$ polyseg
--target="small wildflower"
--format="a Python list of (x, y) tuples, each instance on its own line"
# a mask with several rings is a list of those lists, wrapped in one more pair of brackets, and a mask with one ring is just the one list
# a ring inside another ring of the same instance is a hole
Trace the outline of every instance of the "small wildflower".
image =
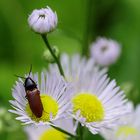
[(133, 105), (130, 101), (128, 104), (128, 108), (129, 107), (131, 113), (128, 115), (124, 117), (121, 117), (121, 124), (113, 128), (113, 130), (103, 130), (102, 132), (102, 136), (107, 140), (113, 140), (111, 139), (116, 140), (139, 140), (140, 136), (140, 123), (139, 119), (140, 113), (140, 105), (137, 106), (135, 110), (133, 106)]
[[(28, 127), (29, 126), (25, 127), (25, 131), (28, 135), (28, 137), (29, 139), (27, 140), (53, 140), (57, 138), (57, 140), (68, 140), (69, 137), (65, 134), (51, 127), (42, 126), (34, 127), (32, 126)], [(72, 119), (64, 119), (62, 120), (56, 121), (55, 124), (56, 125), (60, 127), (61, 129), (65, 130), (70, 133), (75, 135), (75, 130), (74, 126), (73, 121)]]
[(33, 11), (29, 17), (28, 19), (28, 23), (31, 29), (35, 32), (40, 34), (44, 34), (48, 33), (52, 31), (56, 28), (57, 24), (58, 21), (56, 12), (53, 12), (52, 9), (47, 6), (48, 7), (44, 8), (38, 10), (38, 9)]
[[(25, 89), (23, 83), (23, 82), (19, 77), (19, 80), (14, 87), (12, 93), (14, 94), (12, 94), (15, 99), (10, 101), (11, 105), (14, 109), (15, 110), (9, 110), (9, 111), (18, 115), (20, 116), (15, 119), (19, 120), (25, 124), (37, 124), (35, 125), (44, 124), (49, 124), (49, 123), (61, 118), (66, 117), (66, 115), (65, 113), (68, 108), (69, 110), (71, 96), (72, 94), (72, 90), (71, 85), (65, 82), (62, 76), (58, 75), (54, 73), (46, 73), (42, 72), (41, 76), (41, 80), (38, 78), (38, 74), (31, 75), (31, 77), (37, 84), (38, 88), (40, 91), (41, 103), (42, 101), (43, 107), (43, 113), (41, 117), (39, 118), (36, 117), (32, 112), (30, 108), (28, 100), (26, 100), (25, 96), (26, 94)], [(40, 80), (41, 82), (41, 84), (39, 84), (39, 82)]]
[[(108, 77), (106, 73), (107, 69), (99, 69), (92, 58), (88, 60), (84, 58), (82, 58), (78, 55), (75, 55), (71, 57), (65, 54), (61, 56), (61, 61), (66, 77), (67, 81), (69, 81), (73, 83), (75, 91), (74, 90), (74, 95), (71, 101), (72, 103), (72, 108), (69, 113), (75, 120), (80, 122), (82, 126), (86, 126), (93, 134), (100, 132), (102, 128), (110, 128), (113, 126), (118, 124), (118, 122), (119, 118), (127, 113), (128, 113), (127, 106), (124, 104), (128, 101), (125, 99), (125, 95), (116, 84), (115, 80), (111, 81)], [(51, 71), (58, 71), (53, 64), (50, 67)]]
[(91, 45), (91, 56), (96, 62), (98, 64), (101, 66), (108, 66), (116, 62), (119, 56), (120, 56), (121, 50), (120, 44), (119, 44), (115, 41), (110, 39), (102, 38), (97, 38), (96, 42), (93, 42)]
[[(66, 76), (67, 77), (65, 77), (68, 82), (72, 82), (73, 83), (81, 80), (79, 79), (81, 78), (85, 78), (83, 77), (91, 76), (96, 72), (98, 71), (98, 67), (95, 66), (95, 63), (93, 59), (86, 60), (86, 58), (80, 58), (82, 57), (78, 54), (76, 54), (71, 57), (70, 57), (66, 54), (65, 53), (61, 55), (60, 60), (61, 63), (63, 67), (64, 72)], [(59, 74), (59, 72), (58, 68), (56, 64), (51, 64), (50, 67), (50, 71), (54, 72), (58, 72)]]

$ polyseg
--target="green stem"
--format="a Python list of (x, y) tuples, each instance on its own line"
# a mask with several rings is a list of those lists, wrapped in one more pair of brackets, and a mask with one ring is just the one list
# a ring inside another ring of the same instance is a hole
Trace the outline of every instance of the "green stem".
[(92, 23), (93, 22), (92, 19), (93, 21), (92, 15), (93, 13), (92, 12), (93, 0), (87, 0), (87, 4), (86, 11), (87, 9), (86, 16), (86, 21), (85, 19), (86, 23), (85, 32), (84, 31), (83, 39), (82, 54), (82, 56), (88, 56), (89, 42), (90, 35)]
[(64, 75), (64, 71), (63, 70), (60, 62), (58, 57), (57, 57), (52, 49), (52, 47), (51, 47), (47, 38), (45, 34), (43, 34), (41, 35), (43, 40), (45, 43), (47, 47), (54, 59), (59, 69), (60, 73), (64, 78), (65, 76)]
[(50, 126), (59, 131), (69, 136), (75, 138), (79, 136), (77, 136), (72, 134), (56, 126), (51, 124)]
[(80, 137), (79, 140), (83, 140), (83, 128), (79, 122), (78, 129), (79, 129), (79, 133), (78, 131)]

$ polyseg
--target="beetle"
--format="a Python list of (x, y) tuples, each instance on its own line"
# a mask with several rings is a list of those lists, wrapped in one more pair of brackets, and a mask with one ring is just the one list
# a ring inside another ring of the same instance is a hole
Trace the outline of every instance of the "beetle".
[(28, 77), (25, 78), (23, 77), (18, 76), (18, 77), (23, 78), (25, 79), (24, 84), (23, 83), (25, 90), (26, 94), (25, 98), (27, 99), (31, 110), (34, 115), (38, 118), (40, 118), (42, 115), (43, 111), (43, 107), (40, 96), (40, 92), (38, 88), (37, 89), (37, 85), (34, 80), (30, 77), (30, 73), (31, 73), (32, 68), (31, 66), (30, 71)]

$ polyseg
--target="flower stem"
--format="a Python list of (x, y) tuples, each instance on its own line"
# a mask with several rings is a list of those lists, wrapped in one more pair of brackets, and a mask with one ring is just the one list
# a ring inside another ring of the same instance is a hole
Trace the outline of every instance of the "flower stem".
[(78, 135), (80, 136), (78, 140), (83, 140), (83, 128), (79, 122), (78, 127)]
[(50, 126), (59, 131), (69, 136), (75, 138), (79, 136), (77, 136), (72, 134), (66, 131), (65, 130), (58, 127), (53, 124), (50, 124)]
[(52, 48), (49, 43), (48, 39), (45, 34), (43, 34), (41, 35), (43, 40), (45, 43), (47, 47), (54, 59), (59, 69), (61, 75), (64, 77), (64, 72), (61, 65), (59, 58), (57, 57), (52, 49)]
[(85, 22), (86, 25), (83, 37), (83, 41), (82, 52), (82, 56), (88, 56), (89, 45), (89, 41), (91, 29), (92, 23), (93, 22), (92, 19), (93, 21), (92, 15), (93, 13), (92, 12), (93, 6), (93, 2), (95, 1), (91, 0), (87, 0), (87, 2), (86, 7), (87, 5), (86, 10), (87, 10), (86, 13), (86, 21), (85, 19), (86, 23)]

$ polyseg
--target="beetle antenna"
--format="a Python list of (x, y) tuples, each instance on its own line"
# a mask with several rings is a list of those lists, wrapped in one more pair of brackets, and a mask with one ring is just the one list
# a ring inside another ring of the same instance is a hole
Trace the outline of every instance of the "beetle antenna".
[(29, 76), (30, 76), (32, 69), (32, 63), (30, 67)]
[(14, 76), (24, 79), (26, 79), (26, 78), (21, 76), (15, 75)]

